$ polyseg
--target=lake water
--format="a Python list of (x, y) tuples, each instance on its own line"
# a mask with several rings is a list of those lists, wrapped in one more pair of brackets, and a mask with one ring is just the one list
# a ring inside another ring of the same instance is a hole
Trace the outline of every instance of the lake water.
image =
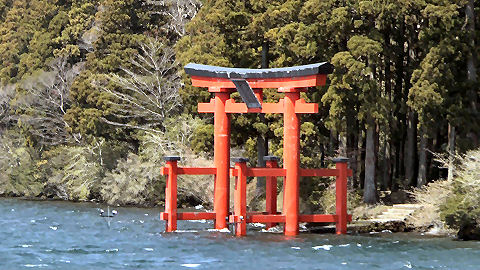
[(464, 242), (446, 238), (438, 238), (412, 234), (398, 234), (384, 233), (364, 235), (303, 234), (293, 238), (286, 238), (281, 234), (265, 233), (258, 229), (249, 229), (247, 237), (237, 238), (227, 233), (207, 231), (212, 227), (212, 222), (203, 222), (179, 221), (179, 233), (164, 233), (165, 223), (159, 220), (159, 209), (129, 208), (115, 208), (119, 214), (113, 218), (109, 227), (106, 218), (99, 217), (99, 208), (106, 208), (101, 204), (36, 201), (28, 201), (16, 199), (0, 199), (0, 269), (29, 269), (33, 268), (54, 269), (129, 269), (133, 268), (154, 269), (334, 269), (480, 269), (480, 242)]

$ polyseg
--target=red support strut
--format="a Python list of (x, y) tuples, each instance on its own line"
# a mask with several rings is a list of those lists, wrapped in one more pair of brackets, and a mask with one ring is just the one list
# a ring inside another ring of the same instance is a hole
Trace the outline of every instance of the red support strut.
[(234, 212), (233, 221), (235, 225), (235, 234), (238, 236), (246, 236), (246, 224), (247, 220), (246, 201), (246, 162), (249, 160), (245, 158), (234, 158), (233, 160), (235, 163), (235, 168), (238, 172), (238, 176), (236, 177), (234, 197), (235, 204), (234, 205)]
[(286, 173), (284, 195), (284, 208), (283, 210), (286, 217), (285, 230), (285, 235), (294, 236), (298, 234), (299, 230), (299, 189), (300, 167), (300, 155), (299, 151), (300, 147), (300, 133), (299, 116), (295, 112), (295, 103), (300, 97), (300, 93), (299, 89), (287, 89), (285, 94), (284, 105), (284, 154), (283, 152), (284, 168), (286, 169)]
[(229, 199), (230, 183), (229, 179), (230, 157), (230, 116), (225, 111), (225, 102), (229, 99), (230, 95), (229, 89), (219, 88), (221, 89), (209, 89), (213, 92), (215, 91), (215, 101), (214, 124), (214, 163), (217, 170), (215, 179), (214, 202), (214, 212), (216, 213), (215, 226), (216, 229), (223, 229), (227, 227), (227, 219), (229, 212)]
[(348, 158), (337, 158), (333, 160), (336, 164), (336, 169), (338, 170), (338, 174), (336, 177), (336, 213), (338, 220), (336, 223), (336, 234), (347, 234), (347, 225), (348, 221), (347, 210), (347, 187), (348, 165), (347, 166)]
[(177, 228), (177, 162), (181, 158), (173, 156), (165, 157), (167, 173), (168, 173), (166, 185), (165, 211), (166, 217), (166, 232), (174, 232)]
[[(277, 176), (267, 176), (266, 179), (266, 213), (274, 215), (277, 214)], [(266, 162), (266, 168), (278, 168), (278, 158), (274, 156), (265, 156), (264, 159)], [(266, 230), (277, 225), (276, 223), (266, 223)]]

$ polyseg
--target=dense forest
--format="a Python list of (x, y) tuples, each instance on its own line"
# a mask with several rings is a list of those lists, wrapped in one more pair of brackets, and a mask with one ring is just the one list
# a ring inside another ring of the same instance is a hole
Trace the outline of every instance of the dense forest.
[[(183, 165), (210, 165), (212, 158), (213, 134), (212, 115), (197, 114), (197, 103), (206, 101), (211, 97), (207, 90), (192, 87), (182, 67), (189, 62), (232, 67), (259, 68), (282, 67), (328, 61), (336, 67), (326, 86), (307, 90), (305, 100), (320, 103), (320, 114), (302, 116), (301, 144), (302, 148), (302, 167), (330, 166), (332, 156), (347, 156), (354, 173), (349, 184), (351, 190), (363, 196), (363, 202), (378, 203), (380, 190), (412, 189), (439, 179), (455, 177), (458, 156), (480, 145), (479, 97), (480, 0), (399, 0), (395, 1), (305, 0), (170, 0), (164, 1), (142, 0), (0, 0), (0, 194), (7, 196), (47, 197), (74, 200), (94, 199), (114, 204), (159, 204), (163, 199), (164, 179), (158, 175), (165, 154), (182, 155)], [(260, 157), (267, 154), (282, 156), (282, 121), (278, 115), (232, 115), (232, 153), (249, 157), (252, 166), (263, 166)], [(179, 182), (183, 203), (209, 203), (213, 179), (185, 179)], [(313, 207), (321, 207), (316, 202), (329, 184), (325, 178), (302, 182), (302, 197)], [(266, 90), (267, 101), (273, 102), (282, 97), (279, 92)]]

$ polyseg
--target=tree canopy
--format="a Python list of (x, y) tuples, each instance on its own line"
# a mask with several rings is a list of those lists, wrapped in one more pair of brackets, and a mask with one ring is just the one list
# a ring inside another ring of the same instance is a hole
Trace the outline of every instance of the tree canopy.
[[(453, 158), (447, 170), (436, 163), (433, 153), (450, 157), (480, 145), (478, 61), (480, 50), (480, 2), (476, 0), (407, 0), (391, 1), (369, 0), (358, 1), (308, 0), (202, 0), (155, 1), (115, 0), (0, 0), (0, 134), (30, 154), (31, 159), (50, 160), (64, 148), (78, 155), (88, 148), (89, 154), (72, 161), (95, 167), (95, 178), (99, 184), (105, 175), (127, 175), (127, 162), (145, 162), (145, 140), (157, 136), (155, 141), (170, 151), (181, 144), (163, 145), (167, 137), (181, 142), (192, 155), (211, 156), (213, 127), (211, 116), (197, 114), (197, 103), (206, 101), (211, 97), (207, 90), (194, 87), (181, 67), (189, 62), (230, 67), (259, 68), (292, 66), (327, 61), (336, 66), (325, 87), (308, 89), (301, 97), (321, 105), (320, 114), (302, 116), (301, 144), (302, 148), (302, 167), (328, 166), (328, 159), (338, 155), (348, 156), (354, 173), (350, 184), (351, 190), (360, 190), (366, 202), (377, 202), (379, 190), (409, 189), (452, 174)], [(232, 146), (243, 150), (255, 165), (260, 154), (282, 155), (282, 118), (277, 115), (245, 114), (232, 116)], [(89, 193), (75, 185), (72, 175), (64, 177), (75, 196), (101, 196), (101, 190), (93, 183), (88, 185)], [(328, 184), (324, 179), (305, 182), (305, 198), (312, 198)], [(276, 102), (283, 95), (271, 89), (264, 89), (266, 102)], [(31, 173), (24, 178), (47, 185), (46, 178)], [(151, 184), (151, 177), (141, 182)], [(115, 173), (116, 164), (122, 161), (119, 168)], [(58, 175), (45, 171), (45, 175)]]

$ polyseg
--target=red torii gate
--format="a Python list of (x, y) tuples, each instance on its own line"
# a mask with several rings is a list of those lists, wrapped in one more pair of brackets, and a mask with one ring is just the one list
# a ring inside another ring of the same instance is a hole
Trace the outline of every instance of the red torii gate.
[[(185, 66), (186, 73), (192, 76), (192, 86), (205, 87), (216, 96), (207, 103), (198, 103), (199, 113), (214, 113), (214, 168), (177, 168), (178, 157), (166, 157), (166, 166), (161, 169), (161, 175), (168, 175), (167, 180), (165, 211), (160, 214), (161, 220), (166, 220), (166, 232), (176, 231), (178, 220), (192, 220), (207, 219), (214, 220), (216, 229), (226, 229), (229, 222), (234, 223), (236, 234), (240, 236), (246, 234), (246, 223), (255, 222), (266, 223), (268, 228), (277, 223), (285, 223), (285, 235), (297, 235), (299, 231), (299, 222), (335, 222), (337, 234), (345, 234), (347, 230), (347, 222), (351, 220), (351, 215), (347, 215), (347, 176), (351, 176), (351, 171), (347, 167), (347, 159), (343, 158), (334, 159), (336, 169), (300, 169), (300, 114), (309, 113), (318, 113), (318, 103), (306, 103), (299, 95), (309, 87), (325, 85), (326, 75), (332, 72), (333, 66), (326, 62), (308, 65), (284, 68), (262, 69), (244, 69), (210, 66), (191, 63)], [(233, 159), (236, 167), (230, 168), (230, 113), (284, 113), (284, 168), (277, 168), (277, 158), (269, 156), (265, 157), (267, 168), (246, 168), (247, 159), (241, 158)], [(301, 176), (336, 177), (336, 214), (332, 215), (317, 214), (313, 215), (299, 215), (299, 181)], [(214, 204), (214, 212), (177, 212), (177, 178), (178, 174), (201, 175), (215, 175)], [(246, 177), (267, 177), (266, 205), (266, 213), (246, 213)], [(277, 103), (263, 103), (263, 88), (277, 88), (279, 92), (285, 93), (285, 97)], [(278, 213), (276, 207), (276, 178), (284, 176), (284, 194), (283, 213)], [(230, 175), (236, 177), (233, 215), (229, 211)], [(229, 95), (237, 89), (245, 103), (236, 103)]]

